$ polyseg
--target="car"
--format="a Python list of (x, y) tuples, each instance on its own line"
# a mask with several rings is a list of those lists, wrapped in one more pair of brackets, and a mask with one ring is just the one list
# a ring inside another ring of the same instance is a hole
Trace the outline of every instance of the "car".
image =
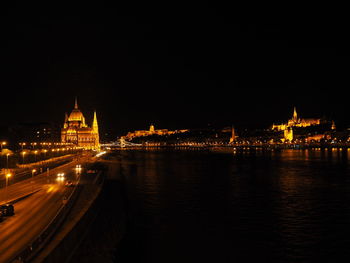
[(69, 181), (66, 182), (65, 186), (69, 187), (74, 186), (73, 182), (69, 180)]
[(0, 206), (0, 211), (1, 211), (3, 216), (10, 216), (14, 215), (14, 206), (11, 204), (4, 204)]

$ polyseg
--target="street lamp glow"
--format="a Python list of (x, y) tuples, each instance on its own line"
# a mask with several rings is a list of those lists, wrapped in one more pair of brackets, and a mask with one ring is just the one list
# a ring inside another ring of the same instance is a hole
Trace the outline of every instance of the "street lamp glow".
[(8, 196), (7, 190), (9, 178), (13, 175), (11, 173), (7, 173), (5, 176), (6, 178), (5, 193), (5, 202), (7, 199), (7, 194)]
[(24, 164), (24, 160), (26, 159), (24, 159), (26, 152), (24, 150), (22, 153), (21, 151), (22, 157), (23, 164)]
[(32, 186), (32, 193), (34, 189), (34, 187), (33, 182), (34, 184), (33, 178), (34, 174), (37, 170), (36, 169), (32, 169), (32, 182), (31, 180)]
[(8, 143), (6, 141), (2, 141), (1, 144), (1, 150), (3, 149), (3, 145), (4, 146)]

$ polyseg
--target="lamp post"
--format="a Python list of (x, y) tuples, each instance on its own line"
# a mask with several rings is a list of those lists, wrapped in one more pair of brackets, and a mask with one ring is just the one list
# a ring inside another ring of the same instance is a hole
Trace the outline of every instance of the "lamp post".
[(6, 179), (5, 192), (5, 203), (7, 200), (7, 194), (8, 196), (7, 190), (9, 178), (13, 175), (11, 173), (7, 173), (6, 175)]
[(36, 150), (34, 151), (35, 157), (35, 163), (37, 159), (36, 157), (38, 152), (37, 150)]
[(20, 153), (22, 154), (22, 159), (23, 165), (25, 163), (24, 160), (26, 159), (24, 159), (26, 152), (24, 151)]
[(20, 143), (19, 143), (21, 147), (21, 148), (23, 152), (23, 147), (27, 144), (24, 142)]
[(4, 146), (8, 143), (6, 141), (2, 141), (4, 142), (1, 142), (1, 152), (3, 148), (3, 146)]
[(8, 171), (9, 165), (8, 166), (9, 161), (9, 157), (10, 153), (7, 153), (6, 155), (7, 163), (6, 167)]
[(34, 182), (33, 180), (34, 174), (36, 171), (36, 169), (33, 169), (32, 172), (32, 182), (31, 180), (32, 186), (32, 191), (33, 193), (34, 184), (33, 186)]

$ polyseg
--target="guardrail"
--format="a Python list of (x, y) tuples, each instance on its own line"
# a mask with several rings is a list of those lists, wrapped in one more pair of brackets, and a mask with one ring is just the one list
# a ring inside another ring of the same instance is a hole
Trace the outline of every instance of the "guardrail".
[(79, 181), (80, 183), (80, 175), (78, 181), (78, 182), (74, 188), (70, 195), (67, 199), (67, 202), (62, 204), (61, 208), (60, 208), (55, 216), (42, 232), (36, 237), (31, 241), (29, 245), (9, 261), (12, 262), (27, 262), (34, 258), (36, 254), (40, 252), (43, 247), (49, 242), (59, 228), (63, 223), (76, 200), (80, 192)]

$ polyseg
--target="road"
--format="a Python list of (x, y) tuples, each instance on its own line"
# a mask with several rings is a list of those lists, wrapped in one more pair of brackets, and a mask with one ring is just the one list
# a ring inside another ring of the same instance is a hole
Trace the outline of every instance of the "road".
[(45, 227), (49, 224), (63, 204), (63, 200), (64, 196), (68, 196), (74, 187), (65, 187), (65, 181), (57, 181), (57, 173), (65, 173), (65, 180), (76, 181), (79, 177), (77, 170), (74, 168), (77, 163), (72, 161), (72, 163), (53, 169), (50, 173), (50, 177), (45, 174), (35, 176), (32, 183), (32, 178), (10, 186), (6, 189), (0, 190), (1, 200), (9, 200), (33, 191), (38, 191), (30, 196), (14, 204), (15, 210), (15, 215), (11, 217), (6, 217), (4, 221), (0, 223), (0, 262), (7, 262), (21, 251), (37, 237)]

